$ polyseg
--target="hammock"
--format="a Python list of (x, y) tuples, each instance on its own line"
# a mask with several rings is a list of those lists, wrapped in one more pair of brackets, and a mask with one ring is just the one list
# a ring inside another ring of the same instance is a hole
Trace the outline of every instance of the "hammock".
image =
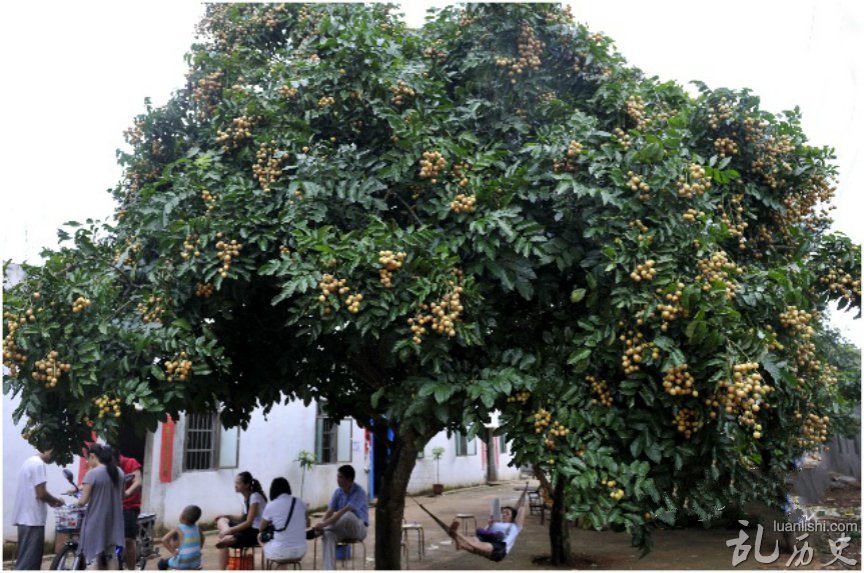
[[(452, 531), (450, 526), (436, 516), (412, 496), (407, 495), (442, 528), (448, 536), (452, 536)], [(526, 482), (525, 487), (516, 505), (517, 510), (524, 504), (524, 500), (527, 495), (528, 489), (528, 482)]]

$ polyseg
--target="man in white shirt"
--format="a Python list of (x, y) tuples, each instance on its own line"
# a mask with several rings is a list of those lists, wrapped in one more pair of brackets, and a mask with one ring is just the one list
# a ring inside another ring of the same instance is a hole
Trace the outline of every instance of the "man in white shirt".
[(56, 507), (63, 505), (62, 501), (49, 493), (46, 488), (46, 465), (52, 458), (53, 449), (47, 449), (27, 459), (20, 468), (13, 514), (13, 524), (17, 526), (18, 538), (18, 553), (15, 565), (15, 570), (40, 570), (43, 556), (45, 527), (47, 516), (47, 504)]

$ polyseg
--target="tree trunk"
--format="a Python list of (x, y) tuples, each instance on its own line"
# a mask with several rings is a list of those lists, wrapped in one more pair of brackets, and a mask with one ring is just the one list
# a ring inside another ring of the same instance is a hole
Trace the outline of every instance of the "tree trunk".
[(550, 559), (551, 565), (566, 565), (572, 562), (573, 556), (569, 533), (569, 526), (566, 517), (565, 490), (565, 479), (560, 475), (555, 478), (554, 488), (552, 488), (552, 508), (550, 514), (549, 532), (551, 553)]
[(496, 482), (498, 479), (497, 466), (495, 462), (495, 450), (494, 446), (495, 442), (493, 433), (495, 429), (487, 427), (485, 440), (486, 444), (486, 447), (487, 482)]
[(375, 567), (380, 570), (399, 570), (401, 566), (402, 521), (404, 512), (407, 487), (418, 455), (413, 436), (401, 437), (398, 433), (392, 443), (390, 463), (384, 474), (376, 508), (375, 532), (376, 536), (375, 551)]

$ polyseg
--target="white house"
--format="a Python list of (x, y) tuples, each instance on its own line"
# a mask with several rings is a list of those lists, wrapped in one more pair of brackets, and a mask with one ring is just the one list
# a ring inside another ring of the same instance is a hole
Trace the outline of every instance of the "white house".
[[(183, 416), (174, 423), (160, 424), (158, 430), (141, 438), (121, 435), (121, 448), (141, 461), (144, 469), (143, 511), (157, 514), (157, 524), (175, 524), (184, 506), (194, 503), (203, 509), (202, 521), (210, 521), (220, 514), (241, 512), (242, 499), (233, 489), (233, 479), (240, 471), (248, 471), (261, 482), (266, 494), (273, 478), (281, 476), (288, 479), (295, 494), (301, 494), (311, 508), (325, 507), (336, 487), (336, 470), (340, 465), (351, 464), (356, 470), (358, 483), (373, 497), (379, 487), (386, 454), (371, 434), (349, 419), (335, 424), (313, 403), (308, 407), (297, 401), (275, 406), (266, 417), (260, 412), (255, 413), (247, 430), (222, 429), (217, 414)], [(440, 482), (449, 487), (483, 483), (487, 477), (487, 452), (483, 440), (457, 434), (449, 437), (443, 432), (431, 440), (418, 460), (409, 485), (410, 493), (429, 490), (436, 481), (436, 465), (431, 456), (431, 449), (440, 445), (445, 451), (440, 462)], [(3, 503), (4, 532), (12, 531), (11, 516), (18, 468), (34, 451), (20, 436), (24, 421), (16, 427), (10, 417), (16, 401), (4, 395), (4, 466)], [(503, 440), (495, 436), (492, 457), (499, 480), (516, 478), (519, 470), (506, 466), (511, 459)], [(58, 494), (69, 488), (57, 466), (49, 466), (48, 490)], [(301, 449), (316, 453), (316, 463), (304, 476), (296, 459)], [(76, 476), (83, 475), (82, 459), (76, 457), (71, 467)], [(53, 538), (53, 513), (49, 513), (46, 538)]]

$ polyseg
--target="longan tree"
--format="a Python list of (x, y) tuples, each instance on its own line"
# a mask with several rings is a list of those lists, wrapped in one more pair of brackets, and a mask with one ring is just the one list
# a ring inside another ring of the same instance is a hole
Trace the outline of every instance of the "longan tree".
[(419, 450), (438, 431), (475, 428), (500, 408), (519, 463), (539, 464), (555, 484), (563, 517), (629, 530), (642, 544), (658, 509), (685, 509), (710, 516), (724, 500), (779, 494), (778, 477), (800, 452), (821, 442), (830, 432), (835, 389), (824, 351), (812, 341), (829, 300), (860, 308), (860, 251), (842, 236), (828, 234), (822, 207), (830, 199), (834, 174), (830, 150), (808, 147), (795, 112), (777, 116), (761, 111), (752, 93), (702, 88), (698, 97), (628, 67), (607, 37), (592, 33), (552, 5), (477, 5), (443, 10), (420, 30), (408, 30), (386, 5), (210, 5), (189, 59), (188, 85), (161, 108), (147, 108), (127, 134), (132, 151), (121, 155), (126, 177), (115, 189), (116, 224), (90, 222), (62, 232), (69, 245), (44, 254), (45, 264), (25, 267), (26, 279), (6, 292), (5, 391), (20, 395), (30, 442), (53, 444), (67, 459), (92, 430), (109, 435), (125, 422), (150, 431), (169, 413), (221, 410), (224, 424), (245, 426), (253, 410), (291, 399), (323, 399), (332, 416), (350, 416), (388, 443), (391, 458), (376, 510), (376, 566), (398, 569), (404, 493)]

